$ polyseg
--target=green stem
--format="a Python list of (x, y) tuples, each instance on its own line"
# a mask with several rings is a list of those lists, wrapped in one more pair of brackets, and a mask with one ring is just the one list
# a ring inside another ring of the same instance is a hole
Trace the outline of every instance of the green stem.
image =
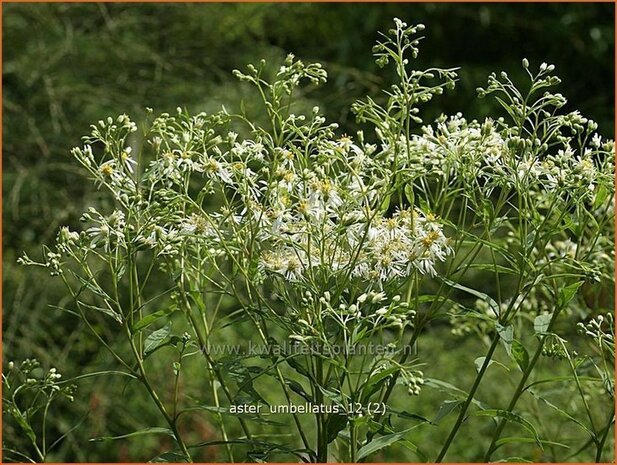
[[(461, 269), (462, 273), (458, 278), (460, 280), (466, 273), (475, 259), (482, 249), (482, 244), (477, 248), (473, 248), (466, 254), (461, 263), (466, 262), (465, 267)], [(421, 332), (424, 325), (428, 320), (428, 316), (422, 323), (416, 322), (416, 327), (412, 335), (408, 344), (409, 348), (414, 345)], [(387, 402), (396, 384), (399, 375), (398, 371), (390, 380), (386, 391), (382, 400), (383, 404)], [(454, 288), (451, 286), (445, 294), (446, 298), (442, 299), (440, 304), (437, 305), (437, 308), (433, 308), (435, 301), (431, 306), (429, 313), (433, 313), (439, 310), (444, 304)], [(502, 192), (498, 201), (498, 206), (495, 211), (499, 212), (503, 206), (505, 194)], [(407, 359), (409, 353), (404, 353), (398, 363), (402, 365)], [(451, 275), (451, 271), (454, 266), (454, 260), (449, 264), (447, 275)], [(444, 285), (443, 281), (437, 294), (441, 296), (441, 290)], [(466, 210), (465, 208), (462, 224), (465, 224)], [(483, 234), (487, 234), (491, 226), (489, 225), (485, 230)], [(461, 239), (461, 243), (456, 246), (457, 251), (462, 243)], [(419, 286), (418, 282), (416, 289), (418, 293)], [(408, 296), (408, 304), (411, 298)]]
[[(291, 404), (291, 398), (289, 390), (280, 368), (278, 364), (275, 367), (276, 374), (288, 404)], [(299, 433), (304, 446), (308, 450), (310, 450), (310, 445), (299, 420), (298, 415), (294, 413), (292, 417)], [(249, 310), (247, 312), (256, 328), (264, 345), (268, 345), (268, 338), (262, 327)]]
[[(208, 370), (210, 386), (217, 411), (219, 412), (216, 416), (221, 432), (222, 437), (225, 442), (225, 447), (229, 459), (233, 464), (234, 460), (232, 450), (229, 441), (224, 421), (221, 413), (220, 412), (220, 403), (217, 389), (215, 383), (215, 374), (211, 366), (209, 364)], [(210, 339), (210, 328), (204, 311), (202, 315), (203, 324), (205, 329), (207, 339)]]
[[(37, 443), (36, 438), (31, 440), (31, 444), (32, 444), (38, 456), (39, 456), (40, 462), (45, 462), (46, 460), (45, 454), (41, 451)], [(24, 418), (27, 416), (18, 410), (18, 414)], [(16, 408), (16, 404), (14, 402), (14, 404)]]
[(350, 425), (350, 461), (353, 463), (357, 462), (357, 431), (356, 426), (354, 421), (352, 421)]
[(165, 419), (172, 431), (178, 445), (180, 449), (189, 463), (193, 463), (192, 458), (185, 444), (180, 435), (174, 418), (169, 415), (165, 407), (159, 398), (149, 381), (145, 370), (141, 356), (136, 347), (127, 325), (125, 324), (124, 326), (130, 345), (132, 351), (135, 357), (140, 375), (140, 380), (145, 387), (155, 404)]
[(606, 441), (612, 425), (615, 421), (615, 409), (614, 404), (610, 416), (609, 421), (604, 430), (602, 436), (600, 440), (596, 446), (597, 450), (595, 459), (596, 463), (600, 463), (604, 446)]
[(500, 338), (499, 334), (495, 334), (494, 338), (485, 358), (472, 386), (467, 398), (461, 408), (461, 410), (453, 428), (450, 433), (435, 462), (438, 463), (442, 462), (463, 421), (464, 421), (467, 411), (472, 401), (482, 379), (490, 363), (494, 352), (498, 345)]
[[(543, 336), (540, 340), (537, 348), (532, 358), (529, 362), (521, 378), (513, 396), (507, 408), (507, 412), (512, 412), (521, 395), (526, 389), (526, 383), (538, 360), (542, 352), (546, 340), (546, 336)], [(485, 455), (484, 461), (489, 462), (492, 454), (496, 448), (496, 441), (499, 440), (501, 434), (507, 422), (507, 418), (501, 418), (499, 423), (495, 431), (490, 445)], [(547, 332), (551, 331), (561, 311), (557, 309), (552, 316), (546, 331)]]
[[(381, 402), (385, 404), (388, 400), (395, 386), (401, 371), (396, 371), (392, 376), (388, 384), (385, 392)], [(423, 327), (419, 326), (414, 330), (411, 336), (409, 341), (407, 347), (413, 347)], [(399, 365), (403, 365), (406, 361), (409, 355), (409, 352), (405, 351), (401, 357), (399, 361)], [(381, 417), (381, 413), (375, 416), (375, 422)]]
[[(526, 383), (538, 360), (542, 352), (546, 338), (545, 336), (541, 340), (534, 354), (522, 376), (511, 400), (507, 408), (506, 412), (512, 412), (524, 390), (525, 392)], [(492, 454), (496, 449), (496, 443), (499, 439), (507, 422), (506, 418), (502, 416), (494, 433), (490, 444), (484, 458), (484, 462), (489, 462)]]
[(47, 418), (49, 409), (51, 402), (51, 398), (49, 398), (44, 409), (43, 419), (42, 424), (42, 447), (44, 456), (47, 456), (47, 445), (46, 447), (47, 442), (46, 438), (47, 422)]
[[(216, 368), (214, 360), (210, 357), (207, 344), (191, 311), (191, 307), (182, 291), (180, 294), (182, 298), (186, 313), (190, 323), (197, 337), (200, 351), (206, 360), (209, 366), (219, 382), (224, 393), (229, 402), (233, 403), (233, 399), (229, 390), (228, 390), (220, 373)], [(248, 426), (243, 418), (238, 417), (238, 420), (248, 440), (251, 439), (251, 435)]]
[[(225, 446), (227, 454), (231, 463), (233, 463), (234, 459), (233, 454), (223, 419), (220, 413), (217, 416), (217, 418), (223, 439), (226, 443)], [(218, 396), (217, 390), (214, 381), (214, 375), (210, 369), (210, 383), (213, 394), (213, 399), (218, 412), (220, 409), (220, 402)]]
[[(328, 453), (327, 431), (324, 413), (317, 413), (318, 434), (317, 455), (317, 461), (320, 463), (327, 463)], [(316, 400), (318, 405), (323, 405), (323, 394), (321, 388), (323, 385), (323, 367), (321, 358), (317, 358), (316, 363), (316, 377), (318, 382), (318, 386), (316, 386)]]

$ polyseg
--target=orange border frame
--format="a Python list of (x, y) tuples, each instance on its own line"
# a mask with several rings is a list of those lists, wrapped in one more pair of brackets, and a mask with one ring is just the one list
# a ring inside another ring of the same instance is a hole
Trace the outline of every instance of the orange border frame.
[[(434, 0), (430, 2), (424, 2), (420, 0), (288, 0), (281, 1), (277, 0), (246, 0), (242, 1), (232, 0), (192, 0), (188, 1), (174, 0), (106, 0), (102, 2), (95, 0), (0, 0), (0, 77), (2, 74), (3, 28), (3, 3), (610, 3), (617, 5), (617, 0), (547, 0), (543, 1), (533, 0), (517, 0), (513, 1), (503, 0)], [(2, 149), (3, 117), (3, 107), (0, 107), (0, 153), (4, 153)], [(3, 211), (3, 193), (0, 189), (0, 231), (2, 231)], [(0, 233), (0, 272), (2, 272), (3, 254), (3, 237)], [(617, 108), (617, 81), (613, 80), (614, 92), (614, 108)], [(2, 284), (0, 281), (0, 316), (3, 311), (3, 293)], [(455, 465), (473, 465), (468, 462), (443, 462)], [(0, 415), (0, 445), (2, 442), (2, 415)], [(562, 465), (583, 465), (579, 462), (567, 462)], [(142, 462), (129, 462), (122, 465), (136, 464), (143, 465), (148, 465)], [(617, 9), (616, 5), (613, 20), (617, 26)], [(388, 465), (407, 465), (408, 463), (393, 462)], [(615, 264), (617, 269), (617, 242), (615, 248)], [(617, 443), (617, 427), (614, 427), (614, 433), (615, 443)], [(3, 86), (0, 82), (0, 100), (2, 100)], [(0, 354), (2, 354), (3, 336), (0, 340)], [(0, 156), (0, 176), (2, 173), (2, 156)], [(603, 462), (617, 464), (617, 454), (614, 455), (614, 462)], [(3, 335), (3, 324), (0, 318), (0, 331)], [(617, 117), (614, 122), (615, 131), (617, 135)], [(617, 43), (617, 28), (615, 28), (614, 37)], [(280, 462), (267, 462), (276, 465), (284, 465)], [(617, 185), (617, 164), (616, 162), (615, 179)], [(67, 465), (67, 463), (52, 463), (52, 465)], [(4, 459), (0, 450), (0, 464)], [(617, 60), (617, 47), (613, 66)], [(2, 387), (0, 383), (0, 399), (2, 395)], [(617, 359), (615, 365), (615, 372), (617, 375)], [(617, 216), (614, 225), (617, 231)], [(615, 301), (617, 301), (617, 287), (615, 293)], [(617, 329), (617, 317), (615, 320), (615, 329)], [(112, 465), (121, 464), (123, 462), (117, 462)], [(614, 196), (617, 202), (617, 191)], [(617, 408), (617, 397), (614, 404)], [(96, 463), (105, 464), (105, 462), (92, 462)], [(0, 357), (1, 364), (4, 357)], [(561, 465), (561, 461), (554, 464)]]

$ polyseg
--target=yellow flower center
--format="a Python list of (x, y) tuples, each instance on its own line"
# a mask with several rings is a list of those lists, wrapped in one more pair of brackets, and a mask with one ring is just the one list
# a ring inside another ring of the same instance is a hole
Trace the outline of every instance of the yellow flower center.
[(435, 242), (440, 236), (438, 232), (434, 231), (430, 231), (427, 236), (422, 239), (422, 242), (425, 247), (428, 248), (435, 243)]
[(114, 171), (112, 166), (108, 164), (107, 164), (100, 167), (100, 171), (103, 175), (107, 176), (111, 176), (113, 174), (113, 170)]

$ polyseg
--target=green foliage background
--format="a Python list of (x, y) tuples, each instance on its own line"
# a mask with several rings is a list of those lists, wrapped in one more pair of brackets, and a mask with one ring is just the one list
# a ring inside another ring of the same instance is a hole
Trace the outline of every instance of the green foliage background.
[[(289, 51), (305, 61), (321, 61), (329, 72), (329, 84), (302, 98), (307, 108), (317, 104), (349, 134), (359, 129), (348, 109), (354, 99), (369, 94), (375, 98), (391, 78), (374, 64), (371, 49), (379, 30), (389, 29), (393, 17), (428, 26), (417, 66), (461, 66), (459, 87), (434, 101), (425, 117), (427, 123), (441, 113), (463, 112), (470, 119), (500, 112), (490, 100), (477, 100), (474, 88), (484, 85), (489, 72), (506, 70), (513, 79), (522, 78), (521, 58), (526, 56), (535, 67), (542, 61), (554, 63), (563, 82), (560, 91), (570, 100), (570, 107), (599, 122), (601, 134), (614, 136), (614, 4), (427, 4), (5, 4), (3, 8), (3, 329), (3, 363), (34, 356), (69, 377), (113, 366), (70, 316), (49, 307), (67, 304), (62, 285), (41, 272), (18, 267), (15, 260), (24, 250), (36, 257), (41, 243), (51, 243), (60, 225), (76, 225), (85, 206), (102, 203), (100, 197), (70, 158), (69, 149), (78, 144), (91, 123), (107, 116), (126, 112), (139, 121), (148, 106), (159, 112), (185, 107), (190, 111), (215, 111), (222, 105), (236, 111), (244, 99), (248, 112), (259, 120), (259, 110), (251, 105), (252, 94), (231, 76), (231, 70), (264, 57), (274, 71)], [(146, 460), (159, 446), (156, 440), (139, 438), (114, 444), (88, 443), (88, 438), (104, 434), (120, 434), (160, 421), (134, 389), (113, 379), (81, 383), (75, 403), (66, 405), (54, 415), (53, 430), (63, 432), (87, 416), (83, 426), (72, 432), (53, 457), (56, 461), (117, 461)], [(475, 358), (479, 348), (473, 340), (464, 340), (455, 349), (438, 337), (433, 346), (420, 349), (433, 352), (438, 370), (460, 371), (460, 385), (468, 384), (474, 372), (459, 362)], [(468, 427), (458, 440), (460, 447), (451, 453), (463, 460), (477, 460), (482, 447), (476, 449)], [(202, 439), (213, 432), (212, 426), (207, 421), (191, 426)], [(4, 436), (17, 440), (18, 432), (7, 425)], [(414, 460), (395, 451), (387, 460)], [(444, 440), (436, 434), (433, 439), (437, 448)], [(202, 459), (217, 459), (216, 450)], [(498, 389), (481, 395), (499, 396)], [(240, 330), (229, 337), (242, 338)]]

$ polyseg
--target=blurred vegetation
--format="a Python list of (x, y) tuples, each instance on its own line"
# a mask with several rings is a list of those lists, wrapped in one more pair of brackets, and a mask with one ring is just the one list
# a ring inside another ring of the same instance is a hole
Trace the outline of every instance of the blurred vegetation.
[[(498, 113), (492, 101), (476, 99), (475, 88), (484, 85), (489, 72), (505, 70), (515, 80), (522, 78), (521, 57), (527, 57), (532, 64), (554, 63), (563, 82), (560, 91), (570, 100), (570, 107), (599, 122), (601, 134), (614, 136), (614, 4), (138, 4), (6, 4), (3, 8), (3, 200), (3, 320), (4, 362), (37, 356), (46, 367), (55, 366), (68, 377), (111, 367), (113, 363), (69, 316), (50, 307), (67, 304), (63, 287), (44, 273), (18, 267), (14, 261), (24, 250), (36, 257), (40, 244), (52, 241), (60, 225), (75, 225), (87, 205), (101, 205), (100, 197), (70, 158), (69, 149), (79, 143), (91, 123), (109, 115), (127, 113), (139, 121), (148, 106), (159, 112), (186, 106), (188, 111), (236, 110), (244, 99), (250, 112), (251, 93), (231, 76), (231, 71), (264, 57), (274, 71), (289, 51), (305, 61), (321, 61), (329, 72), (329, 84), (303, 98), (307, 108), (317, 103), (331, 120), (341, 123), (341, 132), (354, 133), (358, 128), (348, 109), (353, 100), (367, 94), (377, 98), (390, 77), (375, 65), (370, 51), (379, 31), (390, 27), (392, 17), (427, 25), (418, 66), (461, 66), (459, 86), (430, 105), (424, 118), (427, 123), (441, 112), (451, 114), (461, 111), (470, 119)], [(64, 404), (54, 417), (53, 429), (61, 434), (87, 416), (83, 426), (70, 433), (53, 458), (58, 461), (115, 461), (148, 460), (160, 447), (155, 439), (142, 437), (111, 447), (104, 443), (88, 443), (88, 438), (103, 434), (120, 434), (160, 421), (133, 388), (116, 379), (82, 381), (74, 404)], [(434, 346), (420, 349), (435, 352), (435, 372), (424, 370), (430, 376), (446, 369), (457, 372), (457, 361), (468, 359), (464, 352), (479, 353), (480, 342), (470, 339), (450, 348), (437, 336)], [(473, 438), (460, 437), (453, 454), (466, 460), (478, 460)], [(203, 440), (213, 428), (205, 422), (185, 426)], [(462, 369), (459, 384), (469, 383), (473, 373)], [(20, 434), (9, 425), (5, 426), (4, 438)], [(410, 460), (402, 451), (390, 459)], [(484, 392), (480, 395), (500, 397), (498, 392)], [(438, 445), (444, 438), (433, 437)]]

